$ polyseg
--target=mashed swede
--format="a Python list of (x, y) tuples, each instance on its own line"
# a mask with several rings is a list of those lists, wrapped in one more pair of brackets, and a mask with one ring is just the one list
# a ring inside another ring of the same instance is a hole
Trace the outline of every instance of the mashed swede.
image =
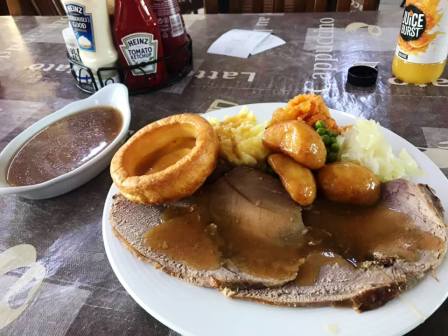
[(416, 162), (405, 149), (401, 150), (398, 155), (395, 155), (390, 144), (386, 140), (380, 128), (378, 123), (372, 120), (358, 120), (353, 126), (342, 135), (337, 138), (340, 145), (340, 161), (354, 161), (370, 169), (384, 182), (399, 178), (406, 178), (421, 175), (421, 171)]

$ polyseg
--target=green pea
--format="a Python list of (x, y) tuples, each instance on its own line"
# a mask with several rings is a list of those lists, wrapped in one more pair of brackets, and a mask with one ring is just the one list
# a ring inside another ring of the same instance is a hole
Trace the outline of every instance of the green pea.
[(337, 143), (337, 139), (336, 136), (334, 136), (330, 135), (330, 139), (331, 143)]
[(319, 120), (315, 123), (315, 127), (318, 128), (326, 128), (325, 122), (321, 120)]
[(327, 161), (330, 162), (334, 162), (336, 161), (338, 156), (337, 153), (333, 152), (331, 152), (327, 154)]
[(323, 135), (327, 134), (327, 130), (324, 128), (318, 128), (316, 131), (318, 134), (322, 136)]
[(335, 142), (331, 144), (330, 148), (332, 152), (334, 152), (338, 153), (339, 151), (339, 144), (336, 142)]
[(322, 140), (323, 141), (325, 145), (329, 145), (330, 143), (330, 137), (327, 135), (325, 134), (321, 136)]

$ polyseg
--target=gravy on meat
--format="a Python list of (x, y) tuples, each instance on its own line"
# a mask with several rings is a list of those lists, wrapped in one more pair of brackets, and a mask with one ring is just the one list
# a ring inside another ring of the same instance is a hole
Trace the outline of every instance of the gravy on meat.
[(418, 259), (420, 250), (435, 250), (443, 243), (440, 239), (415, 227), (411, 218), (406, 214), (387, 207), (380, 203), (371, 207), (350, 206), (319, 199), (309, 208), (302, 211), (303, 224), (300, 219), (300, 208), (285, 201), (283, 189), (271, 186), (259, 194), (262, 182), (271, 181), (272, 177), (255, 170), (250, 170), (250, 174), (232, 177), (232, 173), (221, 178), (211, 186), (207, 186), (191, 199), (191, 206), (170, 206), (165, 210), (163, 219), (160, 225), (146, 233), (145, 242), (151, 248), (176, 260), (184, 262), (192, 267), (203, 270), (216, 269), (225, 264), (231, 263), (241, 270), (252, 275), (282, 280), (295, 278), (299, 285), (313, 285), (318, 278), (320, 270), (323, 266), (337, 264), (349, 268), (358, 267), (360, 263), (383, 256), (395, 256), (411, 261)]

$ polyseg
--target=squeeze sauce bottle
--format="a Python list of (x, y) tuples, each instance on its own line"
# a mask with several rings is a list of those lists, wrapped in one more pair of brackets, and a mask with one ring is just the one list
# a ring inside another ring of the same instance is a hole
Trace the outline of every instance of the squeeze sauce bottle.
[(408, 83), (420, 84), (433, 82), (441, 76), (444, 70), (448, 53), (448, 0), (407, 0), (403, 16), (395, 54), (392, 65), (392, 72), (399, 79)]
[(67, 48), (68, 56), (72, 61), (72, 70), (75, 76), (77, 81), (82, 84), (91, 85), (92, 83), (92, 79), (89, 73), (82, 67), (73, 62), (76, 62), (82, 64), (82, 61), (79, 54), (79, 48), (77, 43), (76, 38), (71, 27), (66, 27), (62, 32), (63, 38)]
[(157, 20), (161, 33), (162, 41), (165, 53), (168, 58), (166, 63), (168, 72), (173, 75), (177, 74), (187, 65), (190, 56), (186, 46), (188, 40), (183, 19), (180, 12), (180, 8), (177, 0), (151, 0), (155, 14), (157, 15), (158, 21)]
[[(117, 0), (115, 4), (114, 27), (114, 36), (115, 44), (119, 54), (119, 61), (122, 66), (130, 66), (153, 61), (163, 58), (164, 54), (161, 39), (159, 27), (150, 0)], [(129, 71), (125, 71), (124, 76), (124, 83), (132, 90), (144, 89), (157, 86), (163, 83), (166, 79), (165, 62), (159, 62)]]
[[(69, 22), (76, 37), (79, 49), (79, 53), (83, 64), (91, 69), (99, 86), (99, 80), (97, 76), (97, 70), (102, 67), (114, 67), (117, 60), (117, 53), (113, 44), (108, 14), (107, 9), (106, 0), (61, 0), (67, 14)], [(120, 82), (116, 71), (110, 71), (100, 72), (103, 82), (107, 80), (107, 84), (113, 82)]]

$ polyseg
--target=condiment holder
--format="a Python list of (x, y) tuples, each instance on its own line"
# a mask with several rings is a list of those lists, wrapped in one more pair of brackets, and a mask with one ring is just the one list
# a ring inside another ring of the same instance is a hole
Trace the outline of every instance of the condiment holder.
[[(112, 157), (117, 150), (127, 137), (131, 118), (128, 90), (123, 84), (111, 84), (103, 88), (93, 95), (85, 99), (71, 103), (59, 110), (49, 115), (38, 121), (23, 131), (8, 144), (0, 154), (0, 194), (16, 194), (23, 197), (31, 199), (44, 199), (54, 197), (68, 192), (84, 184), (96, 176), (102, 171), (109, 166)], [(74, 170), (42, 183), (24, 186), (12, 186), (8, 184), (6, 180), (7, 170), (12, 159), (19, 149), (35, 135), (57, 121), (66, 117), (91, 108), (100, 106), (108, 106), (114, 108), (121, 114), (122, 120), (122, 126), (116, 138), (99, 153)]]
[(76, 82), (77, 87), (83, 91), (89, 93), (93, 93), (108, 85), (116, 82), (117, 78), (112, 74), (117, 74), (121, 83), (126, 83), (126, 79), (132, 71), (139, 70), (149, 81), (155, 74), (147, 74), (144, 69), (150, 65), (158, 63), (166, 63), (172, 58), (177, 57), (179, 53), (183, 53), (186, 49), (188, 57), (188, 61), (182, 69), (178, 73), (172, 74), (168, 74), (166, 80), (159, 85), (148, 88), (135, 90), (129, 89), (131, 94), (136, 94), (154, 91), (171, 85), (177, 82), (190, 73), (193, 69), (193, 64), (192, 41), (191, 37), (187, 33), (188, 42), (179, 49), (178, 53), (163, 57), (150, 62), (142, 63), (125, 67), (118, 65), (111, 67), (101, 67), (95, 72), (91, 69), (67, 54), (72, 74)]

